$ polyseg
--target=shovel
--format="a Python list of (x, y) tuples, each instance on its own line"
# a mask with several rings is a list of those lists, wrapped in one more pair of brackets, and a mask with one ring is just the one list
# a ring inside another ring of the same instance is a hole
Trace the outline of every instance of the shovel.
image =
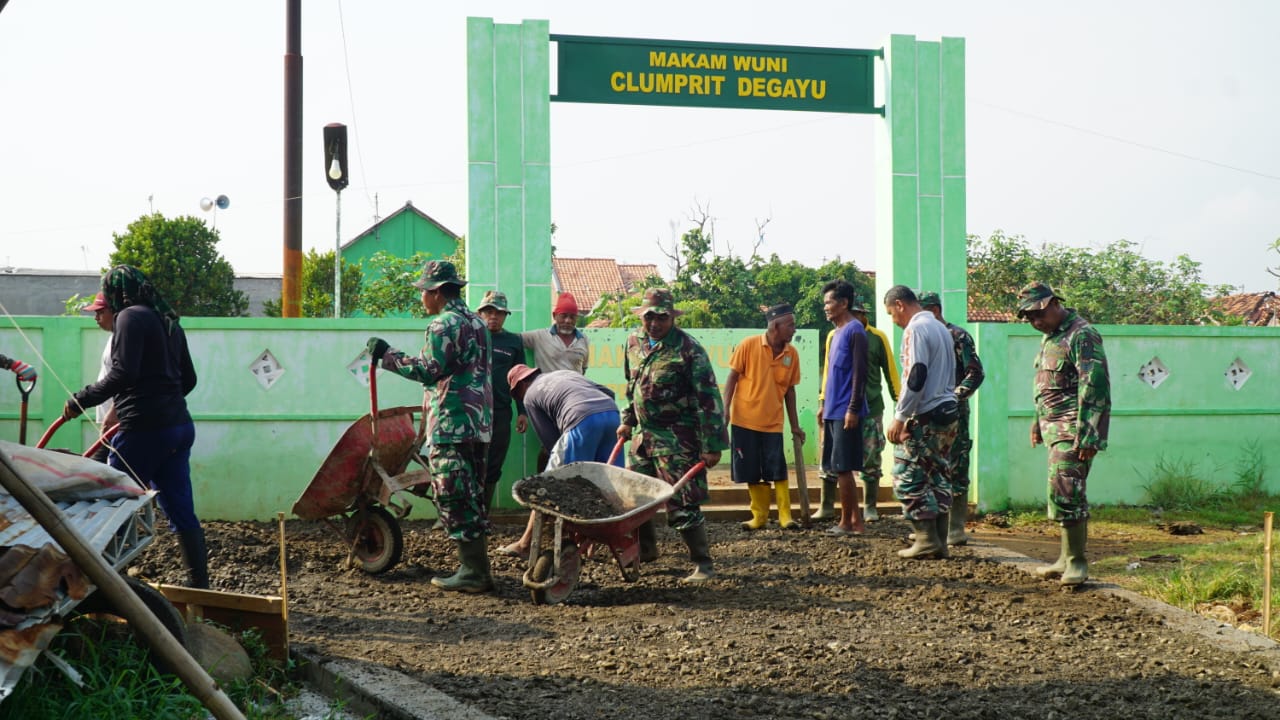
[(28, 413), (28, 399), (36, 384), (36, 379), (34, 378), (29, 381), (25, 382), (19, 377), (15, 375), (15, 381), (21, 397), (19, 437), (19, 444), (25, 445)]
[(792, 435), (795, 470), (798, 490), (799, 490), (802, 524), (806, 528), (811, 527), (809, 500), (805, 470), (805, 466), (803, 454), (803, 443), (798, 436)]

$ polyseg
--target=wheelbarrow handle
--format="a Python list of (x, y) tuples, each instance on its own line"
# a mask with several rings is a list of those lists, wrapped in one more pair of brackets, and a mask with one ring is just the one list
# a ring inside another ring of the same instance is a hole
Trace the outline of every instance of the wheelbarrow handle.
[(625, 438), (619, 438), (614, 447), (606, 463), (612, 466), (624, 447), (626, 440)]
[(66, 421), (65, 417), (59, 415), (49, 426), (34, 447), (40, 448), (44, 448), (55, 433)]
[(679, 492), (697, 475), (701, 472), (706, 469), (706, 462), (700, 461), (689, 469), (674, 485), (672, 489), (672, 496)]
[(121, 425), (117, 423), (102, 432), (101, 436), (84, 452), (83, 457), (90, 457), (97, 453), (102, 446), (111, 438), (115, 435)]

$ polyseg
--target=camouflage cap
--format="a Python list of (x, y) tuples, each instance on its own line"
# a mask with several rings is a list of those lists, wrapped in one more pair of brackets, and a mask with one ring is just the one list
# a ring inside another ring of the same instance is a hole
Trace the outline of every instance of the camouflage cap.
[(926, 308), (932, 306), (942, 307), (942, 305), (939, 293), (932, 291), (928, 291), (920, 294), (918, 299), (921, 306)]
[(462, 287), (468, 282), (458, 277), (455, 265), (448, 261), (430, 261), (424, 265), (421, 279), (412, 284), (416, 287), (426, 290), (435, 290), (441, 285), (451, 283)]
[(867, 311), (866, 301), (863, 297), (855, 295), (853, 299), (850, 302), (849, 311), (853, 313), (866, 313)]
[(649, 288), (645, 293), (641, 305), (633, 310), (635, 314), (643, 316), (648, 313), (676, 316), (682, 315), (683, 311), (675, 309), (673, 296), (670, 290), (663, 288)]
[(1044, 309), (1053, 298), (1062, 299), (1048, 285), (1042, 282), (1033, 282), (1022, 289), (1019, 293), (1019, 301), (1017, 316), (1021, 318), (1028, 312)]
[(481, 304), (476, 308), (478, 312), (490, 307), (504, 312), (509, 315), (511, 312), (508, 308), (508, 299), (504, 292), (493, 290), (485, 292)]

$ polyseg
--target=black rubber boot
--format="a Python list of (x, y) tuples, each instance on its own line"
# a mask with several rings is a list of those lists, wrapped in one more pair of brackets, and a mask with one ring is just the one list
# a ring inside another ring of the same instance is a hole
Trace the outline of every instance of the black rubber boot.
[(880, 516), (878, 512), (878, 502), (879, 482), (879, 478), (869, 478), (862, 476), (862, 483), (864, 490), (864, 520), (868, 522), (874, 522), (880, 520)]
[(941, 559), (949, 559), (948, 534), (950, 512), (938, 514), (935, 519), (935, 531), (937, 535), (941, 549), (935, 553), (935, 557)]
[(640, 547), (639, 552), (639, 558), (641, 563), (645, 563), (652, 562), (658, 559), (659, 553), (657, 545), (656, 528), (652, 520), (648, 520), (637, 528), (637, 535)]
[(434, 586), (445, 590), (472, 593), (480, 593), (492, 590), (493, 586), (486, 541), (483, 536), (474, 540), (458, 543), (458, 555), (461, 566), (453, 576), (432, 578), (431, 582)]
[(198, 526), (197, 528), (178, 532), (179, 541), (183, 559), (189, 571), (189, 586), (198, 589), (209, 589), (209, 583), (207, 561), (207, 553), (204, 530)]
[(688, 576), (682, 579), (681, 582), (688, 583), (700, 583), (711, 579), (714, 575), (712, 560), (709, 551), (709, 540), (705, 524), (681, 531), (682, 536), (689, 549), (690, 559), (695, 565), (694, 571)]

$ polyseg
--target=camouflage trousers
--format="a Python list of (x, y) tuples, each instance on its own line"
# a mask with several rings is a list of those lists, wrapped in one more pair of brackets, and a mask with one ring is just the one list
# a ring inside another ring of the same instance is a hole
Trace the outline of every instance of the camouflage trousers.
[(956, 437), (950, 453), (951, 467), (948, 477), (954, 497), (967, 501), (968, 491), (970, 484), (970, 462), (972, 446), (969, 424), (969, 415), (967, 411), (960, 414), (957, 424)]
[(487, 511), (484, 506), (484, 483), (487, 461), (488, 443), (436, 444), (432, 443), (427, 458), (434, 498), (440, 521), (447, 535), (454, 540), (467, 542), (483, 537), (491, 530)]
[(893, 480), (895, 497), (903, 504), (903, 516), (909, 520), (927, 520), (949, 511), (952, 501), (952, 492), (949, 480), (951, 448), (956, 438), (957, 424), (954, 417), (948, 422), (912, 421), (907, 428), (908, 438), (894, 448)]
[(1049, 443), (1049, 476), (1048, 480), (1049, 518), (1057, 521), (1066, 528), (1089, 518), (1086, 490), (1087, 478), (1093, 461), (1082, 461), (1073, 447), (1076, 438), (1068, 437), (1060, 437)]
[[(706, 521), (700, 505), (709, 498), (707, 474), (704, 469), (696, 475), (677, 493), (666, 503), (666, 511), (669, 527), (681, 531), (699, 526)], [(628, 459), (628, 470), (660, 479), (672, 485), (676, 484), (687, 471), (702, 459), (698, 455), (668, 455), (645, 458), (638, 458), (631, 454)]]
[(882, 456), (887, 444), (884, 429), (883, 416), (870, 415), (861, 419), (860, 424), (862, 432), (864, 465), (861, 474), (864, 481), (878, 481), (883, 476), (882, 463)]

